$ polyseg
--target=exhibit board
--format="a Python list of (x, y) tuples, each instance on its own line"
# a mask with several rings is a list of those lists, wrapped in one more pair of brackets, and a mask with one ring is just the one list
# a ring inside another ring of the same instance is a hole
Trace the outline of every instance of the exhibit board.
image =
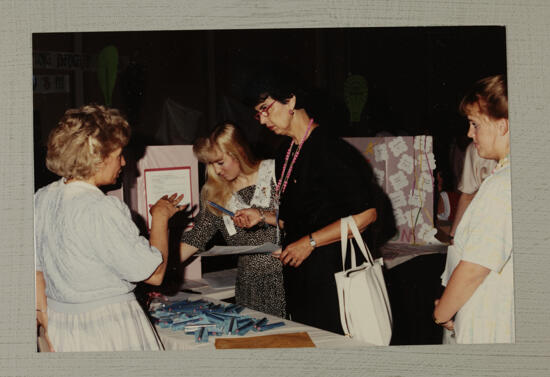
[[(151, 218), (149, 211), (150, 207), (164, 194), (170, 195), (175, 192), (184, 196), (180, 204), (189, 204), (189, 208), (196, 206), (193, 216), (198, 213), (199, 200), (198, 162), (193, 153), (191, 145), (165, 145), (161, 146), (146, 146), (144, 156), (137, 162), (135, 182), (129, 188), (130, 195), (129, 202), (130, 208), (142, 217), (149, 230)], [(186, 279), (201, 279), (201, 258), (198, 257), (184, 269), (184, 275)], [(194, 223), (190, 223), (185, 230), (189, 231)]]
[(433, 216), (434, 186), (434, 180), (433, 171), (436, 167), (431, 136), (394, 136), (392, 137), (352, 137), (344, 139), (359, 150), (365, 157), (372, 167), (378, 183), (390, 198), (393, 207), (398, 233), (388, 242), (394, 242), (423, 245), (429, 243), (437, 243), (434, 237), (436, 233)]

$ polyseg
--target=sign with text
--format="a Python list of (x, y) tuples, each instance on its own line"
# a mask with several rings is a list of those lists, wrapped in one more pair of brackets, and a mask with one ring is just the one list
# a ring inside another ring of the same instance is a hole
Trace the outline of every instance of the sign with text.
[(70, 93), (70, 80), (69, 75), (33, 75), (33, 93), (38, 93), (42, 94), (51, 93)]
[(79, 69), (86, 70), (92, 70), (96, 63), (95, 61), (97, 58), (87, 54), (69, 52), (33, 51), (33, 69), (48, 69), (71, 70)]

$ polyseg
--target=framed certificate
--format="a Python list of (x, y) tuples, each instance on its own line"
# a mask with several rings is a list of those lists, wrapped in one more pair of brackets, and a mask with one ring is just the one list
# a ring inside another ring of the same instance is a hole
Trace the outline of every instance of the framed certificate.
[(147, 227), (150, 229), (151, 225), (151, 216), (149, 210), (162, 196), (176, 193), (179, 195), (183, 194), (183, 198), (179, 205), (193, 204), (192, 190), (191, 167), (186, 166), (180, 167), (158, 168), (144, 169), (145, 200), (147, 209), (146, 214)]

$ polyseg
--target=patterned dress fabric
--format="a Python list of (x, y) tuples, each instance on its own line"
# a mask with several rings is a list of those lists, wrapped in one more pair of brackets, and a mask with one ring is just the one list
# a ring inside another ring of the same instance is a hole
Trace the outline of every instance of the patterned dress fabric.
[(512, 224), (510, 167), (507, 165), (499, 168), (483, 182), (478, 192), (465, 213), (457, 229), (454, 240), (454, 245), (448, 249), (446, 268), (442, 276), (442, 284), (446, 285), (453, 271), (461, 260), (481, 265), (491, 270), (483, 282), (455, 316), (456, 342), (464, 344), (481, 343), (511, 343), (515, 342), (513, 271), (512, 238)]
[[(282, 273), (282, 265), (280, 261), (268, 254), (250, 254), (238, 256), (238, 267), (235, 291), (236, 303), (258, 311), (282, 317), (286, 317), (285, 304), (285, 298)], [(207, 242), (219, 231), (229, 246), (260, 245), (266, 242), (276, 243), (276, 227), (260, 224), (250, 229), (235, 228), (228, 227), (223, 217), (216, 216), (205, 208), (201, 208), (194, 225), (193, 229), (183, 234), (181, 241), (203, 251)], [(263, 160), (260, 165), (256, 185), (246, 187), (234, 193), (229, 203), (226, 207), (232, 211), (242, 208), (257, 207), (270, 210), (275, 208), (274, 193), (275, 195), (274, 160)], [(227, 217), (225, 220), (231, 222)]]

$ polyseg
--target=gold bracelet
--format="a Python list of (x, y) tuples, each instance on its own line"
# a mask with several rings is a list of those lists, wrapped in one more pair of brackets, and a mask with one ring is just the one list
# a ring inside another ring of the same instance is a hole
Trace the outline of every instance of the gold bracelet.
[(43, 313), (47, 313), (47, 310), (36, 309), (36, 311)]

